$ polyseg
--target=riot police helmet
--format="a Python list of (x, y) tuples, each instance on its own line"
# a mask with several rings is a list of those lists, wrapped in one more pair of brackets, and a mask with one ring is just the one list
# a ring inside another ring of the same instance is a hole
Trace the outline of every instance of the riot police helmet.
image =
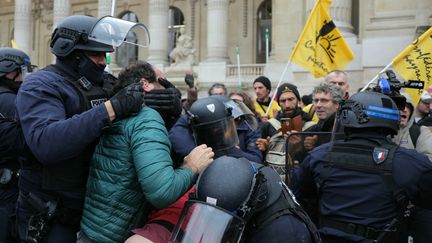
[(190, 109), (187, 113), (189, 116), (189, 121), (192, 128), (194, 138), (197, 145), (204, 144), (213, 148), (214, 151), (235, 146), (239, 143), (237, 133), (232, 115), (231, 108), (227, 108), (224, 103), (210, 96), (210, 97), (199, 99), (193, 103)]
[(242, 102), (238, 100), (234, 100), (229, 98), (229, 97), (222, 95), (212, 95), (211, 97), (219, 100), (223, 102), (228, 109), (230, 107), (233, 118), (240, 123), (244, 121), (249, 128), (254, 131), (258, 128), (258, 122), (253, 112)]
[(114, 52), (113, 46), (105, 44), (89, 39), (89, 36), (93, 28), (99, 20), (95, 17), (78, 15), (74, 15), (65, 18), (58, 24), (51, 37), (51, 41), (50, 45), (52, 53), (58, 57), (65, 57), (71, 54), (74, 50), (79, 50), (97, 52)]
[(218, 158), (206, 169), (200, 175), (197, 181), (196, 188), (196, 199), (222, 208), (230, 212), (234, 212), (239, 216), (247, 220), (250, 218), (253, 213), (261, 210), (273, 204), (279, 197), (282, 191), (282, 182), (279, 175), (272, 169), (249, 161), (243, 158), (236, 158), (228, 156), (223, 156)]
[(357, 93), (352, 96), (348, 100), (343, 103), (339, 112), (339, 116), (342, 124), (345, 128), (345, 132), (349, 132), (357, 129), (373, 128), (381, 132), (391, 135), (397, 134), (399, 127), (399, 111), (394, 101), (389, 96), (376, 92), (366, 91)]
[(14, 71), (25, 72), (31, 72), (32, 67), (31, 64), (29, 56), (24, 52), (20, 50), (14, 48), (4, 47), (5, 48), (0, 48), (0, 77), (2, 77), (9, 73)]
[(196, 196), (199, 201), (204, 201), (215, 199), (214, 204), (229, 211), (236, 211), (249, 195), (253, 185), (254, 169), (251, 164), (233, 157), (223, 156), (218, 158), (206, 169), (202, 172), (196, 185)]

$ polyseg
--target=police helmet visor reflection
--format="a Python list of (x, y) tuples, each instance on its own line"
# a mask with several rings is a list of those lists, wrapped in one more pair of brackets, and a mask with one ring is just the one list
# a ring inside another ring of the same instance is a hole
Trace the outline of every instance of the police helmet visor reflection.
[(135, 45), (141, 47), (148, 47), (150, 43), (150, 36), (147, 27), (141, 23), (137, 23), (107, 16), (100, 19), (93, 28), (89, 35), (89, 39), (97, 42), (117, 47), (121, 46), (124, 43)]
[(33, 72), (33, 67), (35, 66), (31, 65), (23, 65), (21, 66), (21, 70), (22, 78), (23, 80)]
[(192, 200), (187, 201), (178, 221), (172, 232), (169, 242), (194, 243), (206, 242), (207, 243), (230, 243), (239, 242), (240, 240), (246, 224), (244, 220), (237, 216), (223, 209), (208, 203)]
[(194, 138), (197, 145), (205, 144), (210, 147), (215, 151), (237, 145), (239, 141), (233, 118), (229, 117), (230, 118), (219, 120), (215, 122), (207, 123), (196, 125), (192, 125)]
[(236, 119), (243, 120), (248, 126), (251, 130), (255, 131), (258, 127), (258, 123), (252, 111), (242, 102), (238, 100), (230, 100), (223, 103), (228, 107), (232, 108), (231, 110), (233, 118)]

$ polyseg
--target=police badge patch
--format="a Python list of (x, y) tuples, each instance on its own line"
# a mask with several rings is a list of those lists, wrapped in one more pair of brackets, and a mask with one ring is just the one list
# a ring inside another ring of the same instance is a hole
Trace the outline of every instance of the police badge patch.
[(389, 151), (388, 149), (383, 148), (379, 147), (375, 147), (373, 153), (373, 159), (375, 163), (379, 165), (379, 164), (383, 163), (386, 159), (388, 155)]
[(209, 104), (206, 106), (209, 111), (213, 113), (215, 112), (215, 105), (213, 104)]

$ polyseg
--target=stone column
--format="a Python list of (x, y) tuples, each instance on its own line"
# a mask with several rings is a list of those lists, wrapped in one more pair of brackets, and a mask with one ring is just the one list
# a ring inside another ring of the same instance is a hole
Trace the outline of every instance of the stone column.
[[(299, 4), (299, 0), (272, 0), (272, 31), (270, 37), (272, 41), (272, 46), (270, 56), (270, 62), (277, 63), (286, 63), (288, 60), (295, 43), (299, 36), (303, 28), (303, 20), (299, 15), (303, 10), (302, 4)], [(298, 16), (291, 18), (286, 16)]]
[[(111, 15), (112, 0), (98, 0), (98, 18), (105, 17), (103, 16)], [(114, 16), (115, 18), (116, 14), (114, 11)]]
[(30, 43), (32, 30), (31, 31), (32, 21), (32, 17), (31, 6), (32, 8), (31, 0), (15, 0), (15, 4), (14, 27), (14, 39), (16, 43), (17, 47), (29, 55), (30, 55), (31, 47)]
[[(352, 12), (352, 0), (333, 0), (333, 1), (330, 8), (330, 15), (335, 24), (342, 33), (344, 37), (349, 37), (354, 36), (351, 16)], [(307, 5), (308, 15), (308, 17), (310, 13), (316, 2), (316, 0), (308, 0)]]
[(352, 15), (352, 0), (333, 0), (330, 11), (331, 16), (335, 24), (339, 29), (345, 37), (347, 37), (354, 36), (351, 15)]
[(227, 62), (228, 60), (227, 52), (228, 46), (227, 48), (228, 42), (227, 38), (228, 26), (228, 14), (229, 0), (207, 0), (207, 17), (208, 15), (207, 24), (207, 62)]
[(151, 41), (149, 48), (149, 55), (148, 60), (151, 64), (156, 65), (160, 67), (161, 65), (166, 66), (168, 63), (168, 20), (169, 0), (149, 0), (149, 30)]
[(53, 9), (53, 30), (57, 27), (58, 23), (62, 21), (65, 17), (69, 16), (71, 11), (71, 5), (70, 0), (54, 0)]

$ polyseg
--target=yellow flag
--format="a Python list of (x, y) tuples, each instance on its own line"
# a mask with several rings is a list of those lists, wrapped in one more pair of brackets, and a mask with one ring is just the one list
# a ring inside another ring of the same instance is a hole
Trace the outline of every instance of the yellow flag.
[(315, 77), (323, 77), (327, 75), (327, 73), (333, 70), (343, 70), (348, 63), (354, 58), (354, 54), (344, 39), (332, 20), (329, 14), (330, 6), (332, 2), (331, 0), (318, 0), (313, 8), (297, 43), (290, 57), (291, 61), (304, 67), (310, 71)]
[[(406, 81), (413, 80), (424, 81), (424, 84), (423, 88), (429, 88), (432, 84), (432, 28), (430, 28), (407, 47), (397, 56), (393, 60), (393, 67)], [(407, 87), (406, 91), (410, 96), (415, 106), (419, 101), (420, 97), (424, 89), (408, 89)]]
[(11, 42), (11, 47), (13, 48), (17, 48), (17, 47), (16, 43), (14, 39), (12, 39)]

